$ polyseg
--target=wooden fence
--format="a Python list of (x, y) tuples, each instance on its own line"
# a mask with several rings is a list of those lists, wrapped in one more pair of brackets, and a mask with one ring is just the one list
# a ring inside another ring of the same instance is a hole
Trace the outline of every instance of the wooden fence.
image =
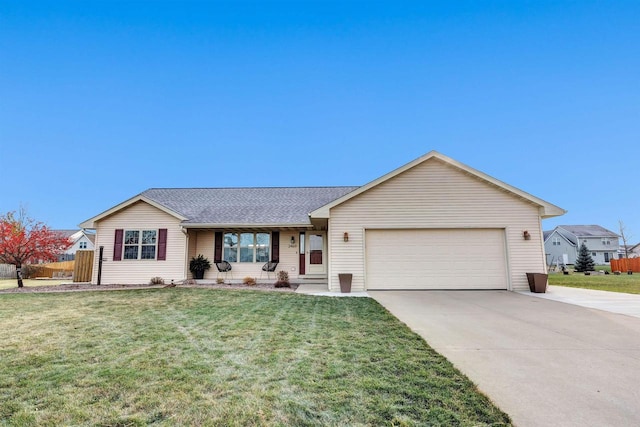
[(43, 264), (34, 264), (28, 265), (23, 268), (23, 276), (26, 278), (67, 278), (72, 276), (74, 269), (74, 265), (75, 261), (62, 261), (64, 262), (59, 262)]
[(611, 267), (611, 271), (628, 272), (626, 271), (640, 272), (640, 258), (622, 258), (620, 259), (612, 259), (610, 262)]
[(92, 272), (94, 256), (94, 250), (78, 250), (75, 255), (75, 265), (73, 275), (73, 282), (90, 282), (92, 278)]
[(0, 264), (0, 279), (15, 279), (16, 277), (16, 269), (15, 265), (7, 264)]

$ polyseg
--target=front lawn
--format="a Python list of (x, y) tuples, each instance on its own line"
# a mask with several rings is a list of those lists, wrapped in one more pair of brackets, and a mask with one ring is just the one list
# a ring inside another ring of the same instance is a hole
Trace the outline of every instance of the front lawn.
[(510, 418), (499, 410), (461, 373), (371, 298), (329, 298), (265, 292), (172, 288), (130, 291), (0, 295), (0, 424), (5, 425), (276, 425), (508, 425)]
[(607, 275), (593, 272), (588, 277), (582, 273), (572, 273), (568, 275), (564, 275), (561, 273), (550, 273), (548, 280), (549, 285), (570, 287), (590, 289), (617, 292), (636, 294), (640, 294), (640, 273), (635, 273), (631, 275), (624, 274), (618, 275), (611, 274)]
[[(72, 283), (71, 279), (62, 280), (48, 279), (23, 279), (23, 284), (25, 287), (48, 286), (56, 286), (62, 284), (68, 283)], [(0, 290), (5, 289), (14, 288), (18, 288), (17, 279), (13, 278), (14, 279), (0, 279)]]

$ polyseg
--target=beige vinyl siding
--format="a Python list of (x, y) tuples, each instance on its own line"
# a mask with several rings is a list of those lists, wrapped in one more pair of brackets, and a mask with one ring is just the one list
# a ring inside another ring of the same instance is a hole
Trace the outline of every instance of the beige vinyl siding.
[[(339, 291), (338, 273), (353, 273), (352, 290), (365, 290), (365, 229), (440, 229), (489, 228), (505, 230), (509, 290), (528, 290), (525, 272), (546, 272), (538, 206), (522, 198), (483, 181), (437, 159), (430, 159), (331, 209), (329, 224), (330, 268), (330, 290)], [(529, 231), (531, 240), (523, 240), (523, 230)], [(344, 232), (349, 233), (349, 242), (342, 241)]]
[[(290, 279), (298, 279), (298, 231), (290, 231), (280, 231), (280, 261), (275, 271), (284, 270), (288, 272)], [(195, 254), (202, 254), (212, 262), (212, 268), (204, 274), (204, 280), (216, 280), (218, 272), (213, 262), (214, 258), (214, 249), (215, 231), (203, 230), (189, 233), (196, 242), (195, 247)], [(260, 278), (265, 262), (247, 263), (243, 263), (237, 262), (232, 264), (232, 270), (227, 276), (228, 279), (241, 280), (246, 277)], [(295, 236), (295, 240), (296, 244), (290, 247), (291, 236)], [(267, 273), (262, 273), (262, 279), (267, 280)], [(270, 274), (271, 280), (275, 282), (275, 274)], [(232, 230), (235, 232), (242, 232), (242, 230)]]
[[(148, 283), (152, 277), (160, 276), (168, 283), (172, 280), (176, 281), (185, 279), (185, 266), (186, 236), (181, 232), (180, 220), (144, 202), (138, 202), (118, 212), (99, 221), (96, 226), (96, 251), (100, 246), (104, 246), (104, 257), (101, 282), (105, 284), (135, 284)], [(162, 228), (167, 228), (167, 249), (165, 261), (151, 260), (131, 260), (113, 261), (115, 229), (134, 230), (156, 230)], [(92, 283), (97, 283), (98, 263), (98, 255), (94, 259)]]
[(507, 276), (504, 234), (503, 229), (419, 229), (403, 230), (394, 229), (390, 230), (365, 230), (367, 289), (507, 289)]

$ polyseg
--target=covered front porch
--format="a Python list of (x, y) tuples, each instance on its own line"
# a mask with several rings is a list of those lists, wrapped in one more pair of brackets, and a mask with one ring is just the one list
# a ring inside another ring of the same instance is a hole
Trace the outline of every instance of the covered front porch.
[[(228, 283), (240, 283), (246, 278), (253, 278), (260, 283), (274, 283), (277, 279), (277, 273), (284, 270), (288, 273), (290, 284), (321, 286), (328, 290), (328, 250), (326, 226), (303, 228), (238, 227), (218, 228), (185, 228), (187, 239), (187, 251), (186, 260), (187, 266), (192, 258), (201, 254), (211, 262), (212, 266), (198, 283), (213, 283), (220, 279)], [(231, 266), (230, 271), (222, 272), (218, 268), (224, 260)], [(272, 272), (262, 270), (269, 262), (277, 263)], [(188, 278), (193, 278), (193, 274), (189, 271)]]

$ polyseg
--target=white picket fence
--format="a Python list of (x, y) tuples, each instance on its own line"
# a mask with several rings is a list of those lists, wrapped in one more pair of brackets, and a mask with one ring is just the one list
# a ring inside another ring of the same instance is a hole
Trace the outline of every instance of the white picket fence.
[(15, 265), (7, 264), (0, 264), (0, 279), (7, 279), (16, 278), (16, 269)]

